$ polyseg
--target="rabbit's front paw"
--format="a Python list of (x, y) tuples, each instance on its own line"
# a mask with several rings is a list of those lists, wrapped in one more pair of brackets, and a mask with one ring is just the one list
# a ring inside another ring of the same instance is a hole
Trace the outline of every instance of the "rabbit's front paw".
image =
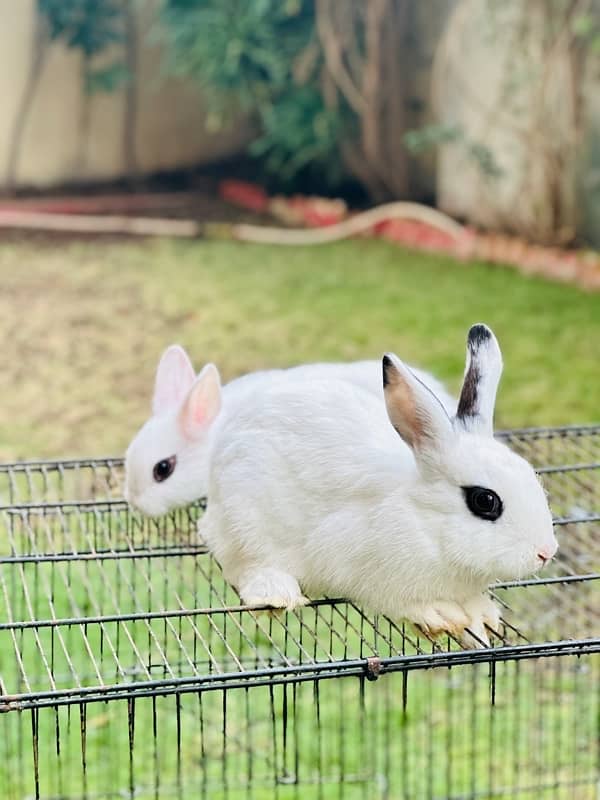
[(309, 602), (307, 598), (303, 596), (297, 581), (289, 574), (273, 568), (265, 568), (246, 575), (240, 585), (239, 593), (245, 605), (254, 606), (268, 606), (275, 609), (281, 609), (292, 610)]
[(471, 599), (464, 604), (465, 610), (469, 616), (469, 622), (468, 629), (475, 636), (470, 636), (468, 630), (463, 637), (463, 644), (468, 647), (490, 646), (489, 635), (490, 629), (493, 633), (499, 631), (501, 621), (499, 608), (487, 594), (481, 594)]
[(469, 618), (464, 609), (458, 604), (452, 601), (435, 601), (430, 605), (412, 609), (407, 615), (411, 622), (431, 636), (436, 636), (444, 632), (460, 636), (469, 623)]

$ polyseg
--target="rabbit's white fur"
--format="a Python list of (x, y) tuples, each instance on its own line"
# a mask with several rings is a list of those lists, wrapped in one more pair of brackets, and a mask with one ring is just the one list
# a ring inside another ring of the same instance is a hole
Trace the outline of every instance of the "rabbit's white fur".
[[(499, 613), (484, 591), (496, 579), (518, 579), (539, 568), (557, 549), (545, 494), (531, 465), (491, 436), (493, 407), (501, 366), (500, 352), (493, 334), (482, 325), (471, 328), (466, 374), (457, 417), (452, 421), (436, 397), (396, 357), (384, 357), (385, 397), (390, 420), (400, 435), (396, 435), (381, 410), (381, 398), (357, 384), (326, 376), (309, 381), (265, 382), (256, 387), (251, 404), (241, 405), (234, 415), (225, 415), (217, 432), (211, 459), (208, 509), (198, 529), (246, 604), (292, 608), (305, 602), (305, 596), (344, 596), (393, 618), (407, 618), (434, 634), (445, 629), (461, 635), (466, 626), (485, 642), (485, 624), (496, 628)], [(466, 506), (464, 487), (489, 487), (500, 496), (504, 511), (495, 522), (476, 517)]]
[[(175, 507), (188, 504), (207, 495), (210, 455), (215, 435), (224, 416), (235, 414), (238, 408), (244, 409), (253, 408), (255, 395), (266, 383), (275, 386), (295, 380), (307, 384), (320, 378), (338, 378), (372, 393), (379, 401), (374, 412), (387, 424), (384, 405), (380, 361), (327, 364), (323, 363), (252, 373), (238, 378), (221, 388), (218, 373), (213, 365), (207, 365), (197, 378), (189, 358), (181, 347), (174, 345), (165, 351), (158, 365), (152, 406), (153, 415), (133, 438), (126, 455), (126, 496), (130, 503), (149, 515), (161, 515)], [(432, 375), (415, 370), (416, 374), (436, 392), (450, 414), (456, 410), (456, 401)], [(154, 480), (153, 469), (158, 462), (174, 457), (177, 461), (172, 475), (161, 483)], [(187, 408), (188, 424), (183, 424)]]

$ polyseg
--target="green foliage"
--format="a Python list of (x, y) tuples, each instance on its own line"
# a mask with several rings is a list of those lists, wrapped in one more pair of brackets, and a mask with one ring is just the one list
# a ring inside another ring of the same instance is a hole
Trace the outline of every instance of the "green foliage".
[(571, 27), (573, 35), (583, 42), (583, 44), (589, 48), (589, 52), (596, 56), (600, 56), (600, 19), (598, 13), (598, 8), (597, 6), (585, 13), (581, 13), (574, 16)]
[(490, 148), (480, 142), (466, 142), (467, 152), (479, 169), (483, 175), (489, 178), (494, 179), (500, 178), (505, 172), (497, 162)]
[(276, 102), (265, 107), (262, 114), (263, 133), (252, 144), (249, 151), (254, 155), (264, 157), (267, 169), (276, 174), (284, 181), (291, 180), (299, 171), (317, 166), (323, 170), (329, 182), (334, 184), (342, 177), (342, 164), (337, 152), (339, 144), (341, 120), (340, 115), (325, 108), (320, 93), (310, 86), (294, 87)]
[(465, 153), (485, 177), (492, 179), (500, 178), (504, 173), (503, 169), (497, 162), (491, 150), (484, 144), (467, 138), (461, 126), (446, 124), (430, 124), (414, 130), (407, 131), (403, 137), (404, 144), (411, 153), (418, 154), (438, 147), (444, 144), (454, 143), (461, 147)]
[[(264, 158), (266, 167), (285, 181), (307, 167), (320, 169), (333, 184), (341, 177), (342, 171), (339, 150), (340, 131), (344, 116), (344, 111), (327, 109), (318, 85), (319, 50), (315, 41), (313, 0), (254, 0), (250, 3), (239, 0), (164, 0), (162, 18), (166, 26), (169, 49), (169, 66), (177, 73), (193, 77), (205, 90), (211, 127), (222, 128), (230, 122), (232, 107), (257, 116), (261, 131), (259, 138), (251, 145), (251, 153)], [(315, 59), (308, 59), (309, 67), (300, 70), (300, 60), (315, 47)]]
[(50, 40), (62, 40), (67, 47), (80, 50), (88, 57), (94, 56), (110, 45), (120, 43), (123, 37), (121, 24), (122, 12), (122, 3), (118, 0), (60, 0), (38, 0), (38, 10), (47, 19)]
[(124, 8), (120, 0), (38, 0), (38, 12), (45, 18), (49, 39), (54, 42), (59, 41), (69, 48), (81, 51), (85, 61), (85, 89), (89, 94), (100, 91), (109, 92), (122, 87), (130, 77), (123, 59), (117, 56), (111, 59), (109, 63), (97, 68), (90, 66), (91, 59), (103, 53), (112, 46), (122, 44), (125, 38), (123, 20)]
[[(258, 120), (260, 132), (249, 148), (250, 153), (263, 159), (266, 169), (286, 183), (305, 170), (315, 170), (333, 188), (343, 177), (342, 141), (352, 139), (358, 128), (358, 119), (340, 96), (334, 109), (325, 104), (322, 87), (323, 54), (316, 31), (314, 0), (254, 0), (250, 3), (239, 0), (163, 0), (162, 19), (167, 31), (170, 68), (177, 73), (192, 77), (203, 87), (208, 104), (208, 125), (217, 131), (231, 123), (236, 110), (252, 113)], [(449, 125), (430, 125), (404, 133), (403, 143), (413, 155), (455, 140), (486, 177), (497, 178), (502, 172), (486, 145), (467, 140), (461, 130)]]
[(167, 26), (171, 64), (177, 72), (197, 78), (210, 92), (213, 103), (222, 100), (222, 92), (227, 92), (229, 101), (232, 95), (244, 109), (254, 109), (258, 102), (270, 99), (287, 89), (290, 81), (293, 60), (310, 39), (312, 23), (308, 1), (282, 2), (278, 0), (254, 0), (250, 3), (233, 0), (165, 0), (162, 17)]
[(456, 141), (463, 137), (463, 131), (456, 125), (444, 124), (430, 124), (417, 129), (409, 130), (404, 134), (403, 139), (405, 145), (409, 151), (416, 154), (427, 150), (435, 146)]
[(121, 88), (127, 84), (130, 78), (129, 71), (124, 63), (120, 60), (116, 60), (104, 68), (88, 69), (85, 82), (85, 89), (88, 94), (93, 94), (97, 92), (112, 92)]

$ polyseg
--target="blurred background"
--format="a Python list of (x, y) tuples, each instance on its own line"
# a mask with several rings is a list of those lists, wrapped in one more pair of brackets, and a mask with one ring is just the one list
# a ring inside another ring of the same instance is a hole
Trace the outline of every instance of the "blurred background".
[[(119, 454), (148, 414), (154, 369), (163, 347), (178, 341), (188, 349), (198, 368), (213, 359), (226, 379), (250, 370), (316, 360), (375, 358), (387, 349), (434, 372), (456, 391), (462, 374), (466, 328), (480, 319), (495, 328), (507, 363), (498, 404), (498, 427), (577, 423), (598, 420), (600, 313), (600, 2), (585, 0), (173, 0), (0, 0), (0, 330), (4, 344), (0, 372), (0, 458)], [(422, 210), (409, 220), (392, 216), (358, 236), (322, 245), (290, 246), (241, 242), (236, 223), (315, 229), (355, 218), (353, 213), (394, 200), (415, 202), (447, 214), (434, 223)], [(118, 225), (130, 218), (150, 220), (153, 236), (125, 235)], [(461, 235), (448, 235), (449, 218), (460, 224)], [(94, 228), (101, 216), (117, 229)], [(75, 222), (84, 215), (89, 223), (84, 234)]]

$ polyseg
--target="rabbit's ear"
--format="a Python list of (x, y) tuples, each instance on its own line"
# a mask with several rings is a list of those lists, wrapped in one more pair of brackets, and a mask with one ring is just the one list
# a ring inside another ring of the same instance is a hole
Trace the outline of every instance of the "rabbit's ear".
[(185, 396), (194, 382), (196, 376), (191, 362), (185, 350), (180, 345), (172, 345), (166, 349), (161, 357), (156, 373), (152, 409), (154, 416), (159, 415), (180, 405)]
[(206, 431), (218, 414), (221, 408), (221, 385), (219, 373), (215, 365), (209, 363), (202, 370), (190, 389), (179, 414), (179, 422), (181, 430), (185, 437), (193, 440)]
[(456, 416), (457, 421), (461, 423), (465, 429), (489, 436), (493, 436), (493, 417), (496, 394), (502, 371), (502, 357), (499, 345), (492, 331), (484, 324), (477, 324), (470, 327), (467, 343), (467, 353), (465, 373)]
[(452, 424), (442, 404), (429, 388), (423, 383), (394, 354), (388, 354), (383, 357), (383, 379), (384, 393), (388, 415), (393, 426), (399, 435), (416, 453), (433, 448), (438, 450), (440, 445), (452, 435)]

